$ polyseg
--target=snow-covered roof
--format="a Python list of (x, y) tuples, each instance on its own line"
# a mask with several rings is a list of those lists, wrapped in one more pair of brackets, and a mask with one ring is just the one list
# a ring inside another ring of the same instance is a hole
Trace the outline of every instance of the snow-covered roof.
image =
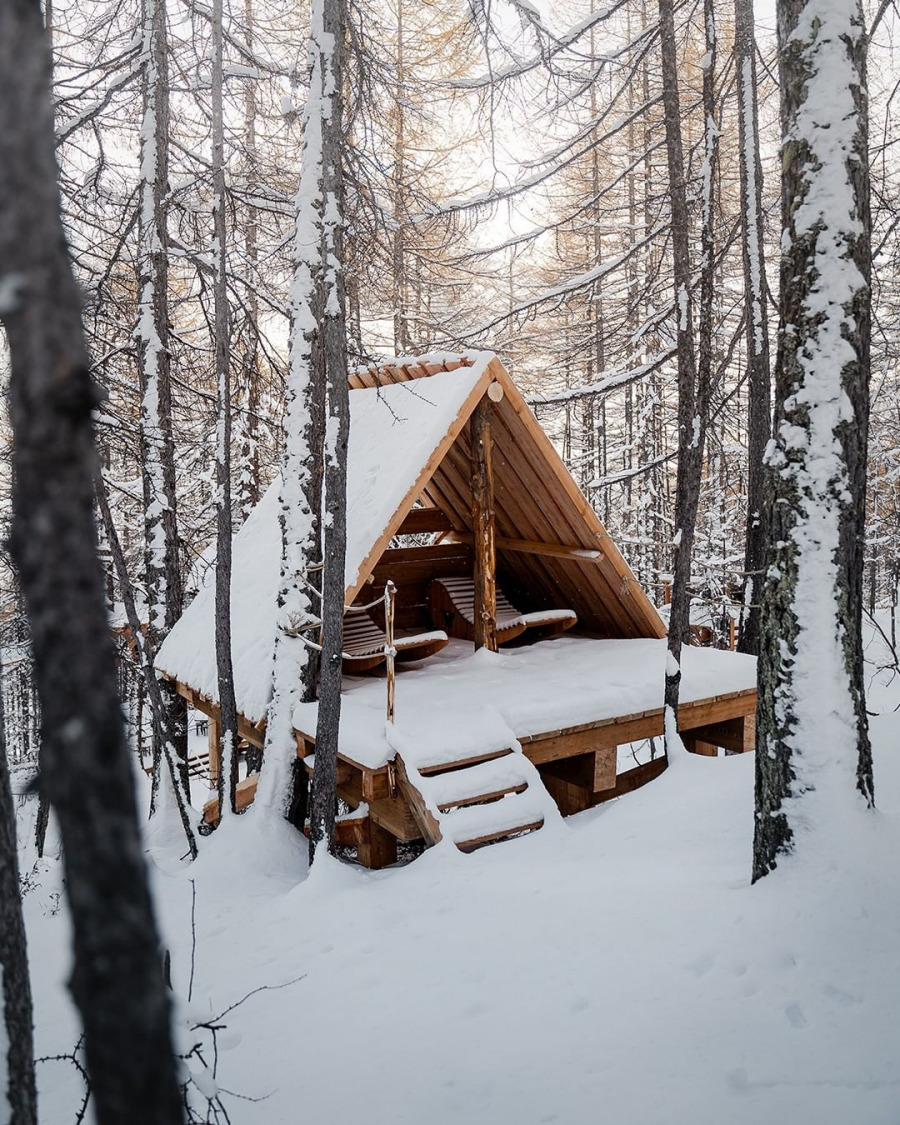
[[(423, 474), (444, 440), (452, 440), (454, 423), (469, 416), (463, 409), (483, 380), (494, 353), (482, 352), (465, 356), (465, 366), (410, 381), (351, 391), (348, 460), (348, 486), (346, 584), (350, 596), (366, 575), (360, 571), (382, 540), (392, 534), (391, 527), (416, 500)], [(281, 551), (278, 500), (280, 482), (277, 477), (235, 538), (233, 552), (232, 595), (232, 640), (235, 686), (238, 710), (253, 722), (264, 717), (270, 696)], [(214, 572), (211, 568), (201, 589), (161, 647), (155, 665), (167, 674), (215, 700), (218, 696), (214, 636)], [(424, 363), (445, 363), (451, 357), (430, 355)]]
[[(498, 577), (523, 599), (522, 610), (571, 608), (592, 635), (613, 638), (659, 638), (666, 630), (649, 600), (499, 360), (490, 351), (455, 356), (444, 354), (399, 359), (351, 373), (347, 525), (346, 600), (352, 603), (369, 579), (383, 581), (376, 566), (417, 499), (441, 511), (449, 529), (447, 543), (464, 552), (472, 536), (471, 454), (467, 421), (485, 395), (490, 399)], [(250, 722), (264, 719), (270, 697), (280, 565), (279, 483), (276, 479), (234, 540), (232, 587), (232, 639), (236, 697), (239, 710)], [(159, 650), (156, 665), (164, 673), (215, 701), (218, 696), (214, 638), (214, 583), (212, 574)]]

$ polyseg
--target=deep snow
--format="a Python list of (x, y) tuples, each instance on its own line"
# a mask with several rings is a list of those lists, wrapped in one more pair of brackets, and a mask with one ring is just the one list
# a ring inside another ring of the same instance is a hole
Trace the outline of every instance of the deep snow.
[[(633, 794), (520, 839), (465, 856), (449, 848), (434, 849), (405, 867), (374, 873), (328, 861), (304, 879), (305, 848), (290, 828), (245, 815), (207, 840), (194, 866), (183, 867), (163, 825), (150, 828), (152, 876), (178, 994), (186, 997), (191, 969), (191, 880), (196, 890), (196, 956), (191, 1011), (220, 1011), (258, 987), (267, 987), (225, 1016), (218, 1076), (224, 1088), (264, 1101), (227, 1101), (232, 1122), (256, 1125), (309, 1121), (329, 1125), (361, 1115), (374, 1124), (609, 1122), (621, 1125), (896, 1124), (900, 1119), (900, 1075), (896, 1015), (900, 993), (900, 718), (900, 682), (882, 674), (870, 694), (878, 811), (844, 818), (829, 852), (799, 853), (754, 887), (750, 887), (753, 757), (681, 758), (657, 781)], [(76, 1041), (76, 1024), (65, 993), (67, 921), (56, 905), (58, 869), (50, 862), (26, 897), (40, 1054), (66, 1051)], [(74, 1074), (64, 1063), (41, 1066), (42, 1121), (67, 1125), (73, 1120)]]

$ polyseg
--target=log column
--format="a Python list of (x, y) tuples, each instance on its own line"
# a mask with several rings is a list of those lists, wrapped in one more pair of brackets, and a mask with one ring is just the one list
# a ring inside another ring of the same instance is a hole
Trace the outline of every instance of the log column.
[(221, 770), (221, 724), (216, 710), (216, 716), (210, 715), (208, 719), (209, 778), (210, 789), (217, 789)]
[(495, 516), (491, 451), (491, 400), (485, 395), (477, 405), (471, 417), (472, 520), (474, 545), (474, 638), (475, 648), (485, 647), (491, 651), (497, 651), (496, 623), (496, 576)]

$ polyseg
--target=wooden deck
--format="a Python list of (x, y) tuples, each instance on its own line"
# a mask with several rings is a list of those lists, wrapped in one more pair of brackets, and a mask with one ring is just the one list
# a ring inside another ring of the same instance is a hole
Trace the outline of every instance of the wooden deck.
[[(539, 777), (515, 774), (515, 766), (522, 761), (513, 746), (469, 751), (410, 770), (399, 753), (376, 765), (370, 750), (342, 745), (338, 774), (338, 795), (352, 810), (366, 804), (368, 814), (339, 822), (338, 842), (357, 848), (360, 863), (379, 868), (396, 861), (398, 843), (421, 841), (430, 846), (448, 834), (462, 851), (540, 828), (544, 820), (535, 810), (535, 785), (550, 794), (563, 816), (574, 814), (629, 792), (659, 776), (666, 767), (660, 744), (658, 758), (624, 772), (617, 772), (617, 747), (663, 736), (663, 708), (657, 707), (518, 736), (523, 756), (535, 768)], [(686, 700), (679, 709), (679, 730), (687, 748), (697, 754), (740, 753), (754, 749), (756, 688), (747, 688)], [(178, 690), (195, 708), (209, 716), (211, 781), (218, 775), (219, 714), (216, 702), (179, 683)], [(264, 745), (265, 725), (239, 720), (240, 736), (256, 747)], [(315, 752), (314, 737), (308, 732), (296, 731), (298, 757), (307, 759)], [(247, 807), (255, 795), (256, 779), (253, 775), (240, 783), (239, 807)], [(414, 683), (423, 673), (411, 668), (400, 680), (404, 685)], [(205, 819), (215, 821), (218, 812), (213, 801), (207, 807)], [(497, 760), (503, 760), (507, 776), (497, 781)], [(498, 813), (496, 826), (484, 806), (492, 806)], [(378, 680), (363, 688), (370, 693), (378, 690)], [(431, 783), (436, 782), (438, 797), (428, 796)], [(514, 801), (520, 803), (521, 815), (516, 817)], [(352, 704), (353, 689), (345, 697)]]

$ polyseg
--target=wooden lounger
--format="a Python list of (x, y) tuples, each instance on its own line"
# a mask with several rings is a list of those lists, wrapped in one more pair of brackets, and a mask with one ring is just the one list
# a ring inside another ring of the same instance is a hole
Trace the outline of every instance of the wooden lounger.
[[(345, 614), (343, 625), (343, 671), (350, 675), (376, 668), (385, 661), (385, 634), (365, 612)], [(449, 640), (447, 633), (439, 629), (411, 635), (395, 635), (394, 642), (397, 661), (408, 661), (424, 659), (434, 654), (447, 645)]]
[[(429, 608), (433, 620), (442, 624), (451, 636), (470, 641), (474, 640), (474, 581), (464, 577), (434, 579), (429, 586)], [(498, 644), (507, 643), (519, 636), (527, 629), (538, 629), (543, 636), (556, 635), (577, 624), (577, 616), (571, 609), (559, 609), (522, 613), (513, 606), (498, 587), (496, 593), (496, 631)]]

